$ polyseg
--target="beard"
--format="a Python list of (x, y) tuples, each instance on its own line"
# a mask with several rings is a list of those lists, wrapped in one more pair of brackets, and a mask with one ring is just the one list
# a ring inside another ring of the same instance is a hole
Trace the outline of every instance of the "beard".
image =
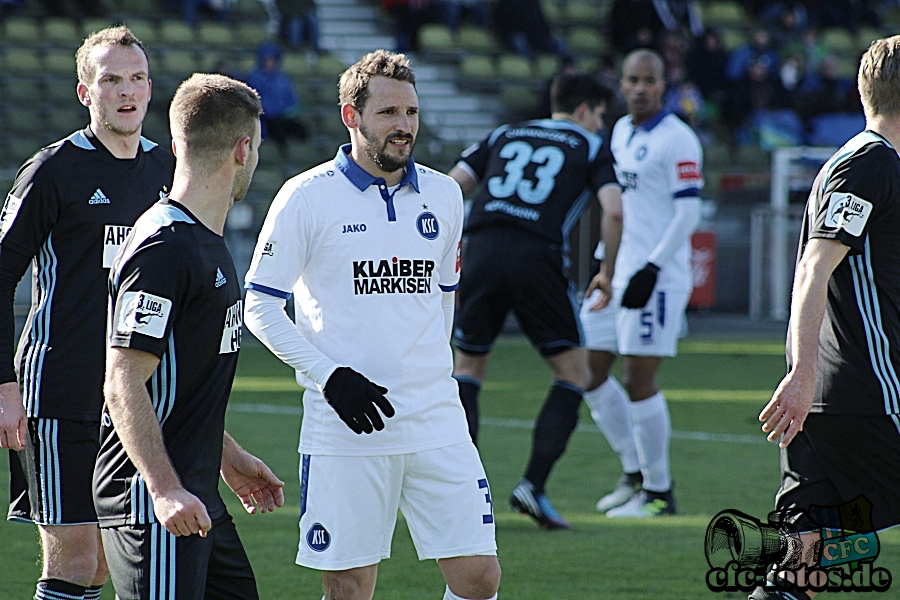
[(142, 122), (136, 126), (127, 129), (115, 125), (107, 118), (106, 114), (99, 114), (98, 119), (100, 126), (105, 130), (117, 136), (128, 137), (140, 132), (142, 128)]
[(246, 165), (236, 172), (232, 188), (232, 197), (235, 203), (241, 201), (245, 196), (252, 181), (253, 169), (249, 168), (249, 165)]
[[(367, 127), (360, 125), (359, 130), (363, 139), (362, 149), (370, 160), (386, 173), (393, 173), (407, 166), (414, 147), (415, 139), (411, 134), (394, 134), (388, 135), (380, 146), (374, 136), (370, 136)], [(390, 141), (396, 139), (409, 140), (409, 154), (404, 157), (396, 157), (388, 154), (388, 149)]]

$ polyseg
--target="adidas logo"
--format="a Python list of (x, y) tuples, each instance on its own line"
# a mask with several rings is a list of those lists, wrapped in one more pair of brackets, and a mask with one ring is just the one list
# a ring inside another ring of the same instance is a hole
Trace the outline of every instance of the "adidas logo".
[(215, 287), (218, 288), (226, 284), (227, 280), (223, 274), (220, 269), (217, 268), (217, 272), (215, 284)]
[(110, 204), (110, 199), (98, 188), (91, 197), (88, 202), (89, 205), (104, 204)]

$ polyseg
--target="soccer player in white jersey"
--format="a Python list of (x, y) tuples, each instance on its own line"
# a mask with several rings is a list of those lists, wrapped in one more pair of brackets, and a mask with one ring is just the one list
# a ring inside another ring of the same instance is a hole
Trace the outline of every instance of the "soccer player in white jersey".
[[(340, 81), (341, 116), (352, 140), (332, 160), (290, 179), (275, 197), (261, 232), (247, 278), (245, 321), (249, 330), (298, 373), (298, 381), (306, 388), (301, 433), (301, 537), (296, 563), (322, 571), (326, 600), (367, 600), (373, 597), (379, 561), (389, 557), (398, 508), (404, 513), (420, 559), (436, 559), (446, 581), (445, 600), (496, 598), (500, 576), (490, 491), (478, 453), (471, 440), (452, 369), (451, 334), (455, 290), (459, 279), (459, 254), (463, 209), (461, 189), (452, 179), (414, 162), (412, 153), (418, 128), (418, 102), (414, 75), (405, 56), (380, 50), (368, 54), (342, 74)], [(296, 326), (285, 315), (284, 304), (294, 294)]]
[[(642, 479), (642, 489), (619, 507), (600, 506), (609, 517), (648, 517), (674, 513), (676, 508), (669, 466), (670, 418), (665, 398), (656, 385), (656, 372), (663, 358), (674, 355), (692, 285), (690, 266), (690, 237), (699, 222), (700, 204), (702, 149), (696, 134), (676, 116), (663, 111), (664, 74), (662, 58), (652, 50), (638, 49), (625, 57), (620, 85), (629, 111), (613, 128), (611, 143), (623, 189), (623, 227), (612, 279), (613, 303), (616, 309), (615, 339), (599, 340), (588, 346), (595, 350), (615, 350), (622, 358), (623, 385), (630, 400), (627, 411), (622, 408), (626, 398), (612, 385), (598, 393), (584, 396), (599, 423), (617, 418), (620, 428), (627, 428), (629, 419)], [(629, 445), (627, 432), (621, 430), (612, 447)], [(624, 478), (619, 484), (634, 487), (635, 481)]]

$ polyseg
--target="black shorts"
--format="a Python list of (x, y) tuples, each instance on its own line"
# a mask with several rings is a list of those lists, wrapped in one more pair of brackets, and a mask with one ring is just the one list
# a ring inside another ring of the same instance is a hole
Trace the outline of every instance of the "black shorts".
[(248, 558), (240, 540), (230, 515), (226, 514), (216, 520), (205, 538), (195, 535), (176, 537), (158, 523), (101, 529), (103, 544), (116, 597), (123, 600), (258, 600), (256, 581)]
[(63, 525), (94, 524), (98, 522), (93, 502), (92, 485), (94, 466), (99, 449), (99, 422), (75, 421), (29, 417), (26, 450), (10, 454), (10, 507), (8, 515), (9, 520), (30, 521), (42, 525)]
[(575, 285), (568, 279), (561, 249), (556, 245), (512, 228), (493, 228), (469, 234), (463, 248), (461, 278), (458, 294), (459, 307), (455, 331), (455, 344), (461, 350), (475, 355), (489, 352), (510, 310), (514, 313), (521, 328), (534, 346), (544, 356), (551, 356), (583, 345), (583, 336), (579, 319)]
[(838, 415), (813, 413), (807, 416), (803, 429), (786, 448), (781, 450), (781, 468), (782, 484), (776, 496), (777, 510), (792, 512), (799, 510), (806, 511), (796, 523), (800, 530), (817, 529), (819, 524), (809, 513), (811, 506), (838, 506), (852, 501), (861, 495), (871, 504), (872, 529), (879, 530), (900, 523), (900, 470), (896, 467), (900, 456), (900, 419), (897, 423), (891, 415)]

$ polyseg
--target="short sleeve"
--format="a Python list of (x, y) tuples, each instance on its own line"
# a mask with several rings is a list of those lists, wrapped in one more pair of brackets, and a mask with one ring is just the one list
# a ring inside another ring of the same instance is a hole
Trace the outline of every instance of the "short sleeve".
[(479, 181), (483, 179), (487, 171), (490, 159), (491, 144), (489, 140), (495, 136), (492, 134), (491, 138), (486, 139), (472, 145), (467, 148), (461, 153), (459, 162), (463, 163), (470, 169), (472, 173)]
[(669, 186), (673, 199), (699, 197), (704, 184), (702, 169), (703, 163), (702, 148), (696, 136), (688, 130), (684, 130), (677, 136), (673, 136), (669, 152), (668, 176)]
[(309, 257), (311, 220), (302, 192), (297, 188), (284, 186), (275, 197), (260, 232), (250, 267), (245, 278), (246, 288), (287, 300), (300, 277)]
[(439, 284), (442, 291), (447, 292), (453, 291), (458, 287), (460, 276), (461, 250), (461, 238), (464, 215), (462, 194), (458, 186), (452, 186), (452, 193), (454, 201), (449, 230), (440, 266), (438, 271), (440, 278)]
[(591, 191), (595, 194), (603, 187), (610, 184), (619, 184), (616, 173), (614, 156), (611, 151), (610, 146), (606, 139), (604, 138), (600, 149), (591, 166), (589, 184)]
[(122, 267), (118, 276), (119, 286), (113, 290), (109, 343), (110, 347), (131, 348), (148, 352), (161, 358), (169, 346), (168, 339), (179, 313), (193, 295), (190, 273), (185, 270), (191, 262), (185, 258), (193, 250), (176, 241), (163, 239), (158, 235), (147, 240), (128, 260)]

